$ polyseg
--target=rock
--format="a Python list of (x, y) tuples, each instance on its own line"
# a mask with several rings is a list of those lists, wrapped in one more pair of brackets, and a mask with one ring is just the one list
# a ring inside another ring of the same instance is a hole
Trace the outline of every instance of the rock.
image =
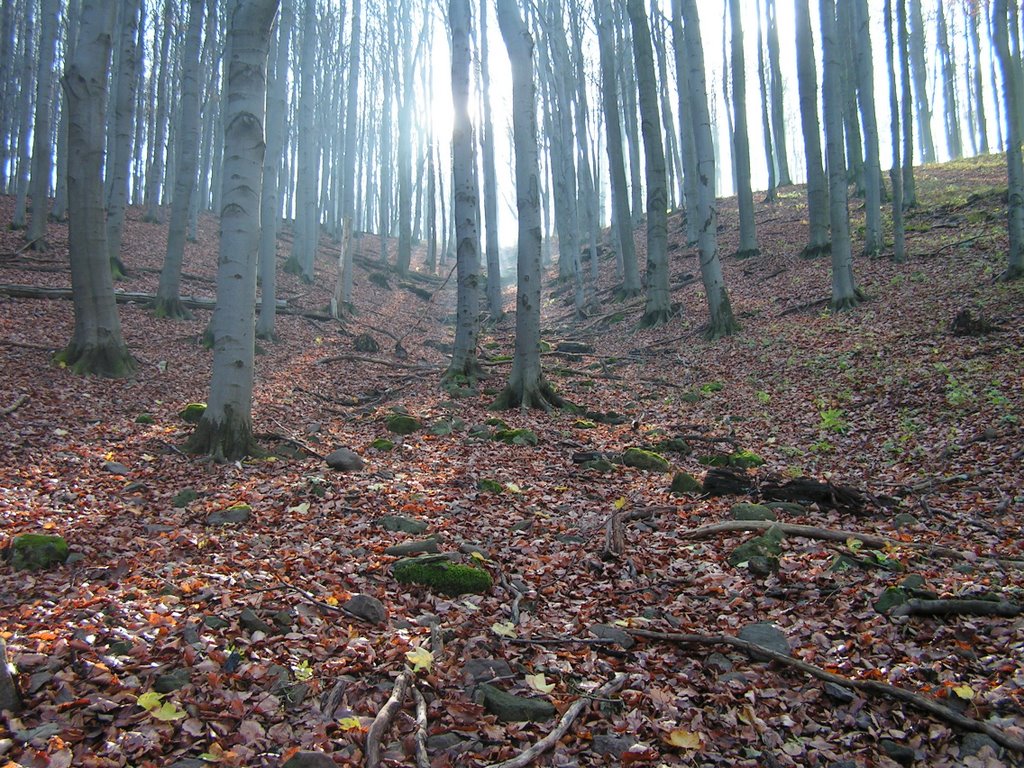
[(691, 473), (680, 471), (674, 474), (670, 488), (670, 492), (674, 495), (697, 493), (698, 494), (703, 492), (703, 486)]
[(365, 462), (359, 455), (347, 448), (338, 448), (326, 456), (325, 460), (328, 466), (332, 469), (343, 472), (352, 472), (361, 470), (365, 467)]
[(412, 434), (422, 429), (422, 425), (420, 421), (410, 415), (401, 413), (391, 413), (385, 420), (386, 427), (390, 432), (400, 435), (407, 435)]
[(462, 737), (452, 731), (446, 733), (433, 735), (427, 737), (427, 748), (430, 753), (446, 752), (454, 749), (465, 743)]
[(781, 553), (781, 542), (784, 538), (782, 531), (777, 527), (773, 527), (760, 536), (754, 537), (735, 548), (728, 558), (729, 564), (734, 568), (739, 567), (744, 563), (749, 563), (752, 558), (759, 557), (776, 560)]
[(467, 555), (473, 556), (478, 555), (485, 560), (490, 559), (490, 553), (487, 548), (473, 542), (464, 541), (459, 544), (459, 551)]
[(274, 613), (271, 618), (274, 625), (277, 629), (283, 633), (291, 631), (294, 623), (294, 619), (290, 611), (285, 608)]
[(645, 471), (660, 472), (668, 472), (671, 466), (667, 460), (659, 454), (634, 447), (626, 449), (622, 456), (622, 463), (627, 466), (634, 467)]
[(733, 664), (726, 656), (718, 652), (714, 652), (708, 656), (705, 662), (705, 666), (722, 673), (726, 673), (733, 670)]
[(760, 467), (765, 464), (765, 460), (757, 454), (748, 450), (738, 450), (729, 455), (728, 460), (729, 465), (738, 468), (743, 469)]
[(5, 710), (15, 714), (22, 709), (22, 701), (8, 661), (5, 640), (0, 637), (0, 713)]
[(245, 607), (239, 616), (239, 622), (241, 626), (251, 632), (260, 631), (267, 635), (271, 635), (275, 633), (274, 627), (259, 618), (251, 608)]
[(426, 531), (428, 527), (427, 523), (406, 517), (393, 515), (387, 515), (378, 519), (378, 523), (386, 530), (394, 532), (402, 532), (417, 535)]
[(855, 700), (856, 696), (850, 689), (831, 682), (826, 682), (823, 687), (825, 694), (830, 698), (840, 703), (849, 703)]
[(923, 588), (926, 582), (924, 577), (922, 575), (913, 573), (907, 575), (900, 581), (899, 586), (907, 590), (918, 590)]
[(910, 527), (914, 527), (920, 524), (920, 521), (915, 516), (908, 513), (900, 513), (893, 518), (892, 522), (893, 528), (900, 529)]
[(718, 679), (718, 681), (723, 684), (727, 684), (734, 681), (741, 685), (746, 686), (750, 684), (750, 680), (744, 673), (735, 671), (722, 674)]
[(747, 559), (747, 569), (752, 575), (759, 576), (767, 576), (778, 571), (779, 567), (779, 562), (777, 558), (758, 555), (753, 555)]
[(596, 460), (583, 463), (581, 468), (604, 473), (613, 472), (616, 466), (606, 459), (601, 458)]
[(491, 435), (491, 431), (488, 426), (480, 424), (470, 425), (467, 431), (467, 436), (471, 438), (482, 439), (489, 439)]
[(337, 768), (337, 764), (327, 753), (311, 751), (300, 751), (283, 764), (281, 768)]
[(573, 427), (577, 429), (596, 429), (598, 425), (594, 422), (589, 420), (579, 419), (574, 422)]
[(395, 445), (394, 442), (386, 438), (377, 438), (370, 444), (370, 448), (382, 452), (389, 452), (394, 449)]
[(556, 343), (555, 352), (570, 354), (592, 354), (595, 350), (591, 344), (576, 341), (561, 341)]
[(511, 526), (511, 530), (517, 532), (524, 532), (530, 530), (533, 526), (535, 521), (533, 517), (529, 517), (522, 520), (518, 521)]
[(207, 407), (206, 403), (189, 403), (178, 414), (181, 419), (187, 423), (196, 424), (202, 419)]
[(749, 521), (776, 521), (777, 517), (774, 511), (766, 506), (758, 504), (748, 503), (737, 503), (731, 508), (731, 513), (734, 520)]
[(472, 566), (452, 563), (445, 555), (426, 555), (415, 558), (406, 558), (395, 563), (392, 567), (392, 572), (398, 582), (405, 584), (412, 583), (422, 585), (442, 594), (453, 596), (472, 593), (481, 594), (490, 589), (493, 583), (490, 574), (486, 571)]
[(557, 712), (554, 706), (547, 701), (541, 699), (520, 697), (506, 692), (489, 684), (480, 684), (477, 689), (482, 696), (484, 706), (487, 711), (495, 715), (499, 720), (507, 722), (545, 722), (555, 716)]
[(598, 734), (593, 736), (591, 745), (591, 749), (595, 754), (612, 758), (618, 760), (636, 744), (636, 739), (629, 737), (610, 734)]
[(66, 562), (69, 555), (69, 548), (63, 537), (56, 535), (26, 533), (16, 536), (11, 543), (9, 555), (12, 567), (15, 571), (24, 570), (43, 570)]
[(500, 441), (508, 444), (537, 446), (538, 440), (536, 435), (532, 430), (526, 429), (499, 429), (493, 434), (492, 439), (496, 441)]
[(435, 553), (439, 552), (439, 546), (437, 540), (433, 538), (410, 541), (388, 547), (384, 550), (385, 554), (400, 556), (423, 553)]
[(673, 452), (679, 454), (689, 454), (691, 451), (691, 447), (683, 438), (669, 438), (654, 444), (653, 449), (658, 452)]
[(482, 478), (477, 481), (477, 491), (500, 494), (505, 490), (505, 486), (501, 482), (487, 478)]
[(988, 748), (992, 750), (993, 756), (998, 757), (1002, 757), (1002, 749), (990, 736), (980, 733), (972, 732), (967, 734), (962, 738), (958, 756), (962, 760), (966, 757), (978, 755), (983, 749)]
[(873, 606), (875, 611), (881, 614), (885, 614), (894, 608), (906, 602), (910, 597), (909, 592), (901, 587), (887, 587), (880, 596)]
[(801, 515), (806, 512), (806, 508), (802, 505), (794, 502), (776, 501), (770, 501), (763, 505), (770, 509), (788, 514)]
[(153, 690), (159, 693), (166, 694), (184, 687), (190, 683), (190, 675), (187, 669), (182, 668), (171, 672), (160, 675), (155, 680), (153, 686)]
[(242, 503), (210, 514), (207, 520), (207, 525), (219, 525), (238, 524), (247, 522), (251, 517), (252, 511), (251, 507), (247, 504)]
[(140, 424), (147, 425), (151, 425), (155, 423), (155, 418), (149, 413), (139, 413), (135, 420), (135, 423)]
[(596, 637), (601, 639), (608, 640), (617, 644), (624, 649), (628, 649), (635, 645), (635, 641), (631, 635), (619, 628), (611, 625), (603, 624), (595, 624), (589, 627), (590, 633)]
[(230, 622), (218, 616), (212, 615), (208, 615), (203, 618), (203, 624), (208, 628), (216, 630), (225, 629), (230, 626)]
[(775, 624), (764, 622), (745, 625), (738, 634), (739, 638), (758, 646), (785, 655), (791, 655), (790, 645), (786, 636)]
[(190, 488), (186, 488), (177, 493), (172, 500), (172, 506), (176, 508), (184, 508), (190, 503), (198, 498), (199, 496), (198, 492)]
[(388, 611), (380, 600), (370, 595), (364, 594), (356, 594), (343, 604), (343, 608), (348, 612), (373, 624), (381, 625), (386, 623), (388, 616)]
[(103, 469), (109, 473), (121, 476), (127, 476), (130, 472), (129, 468), (125, 465), (118, 462), (108, 461), (103, 464)]
[(380, 351), (380, 346), (373, 336), (368, 333), (361, 333), (355, 337), (353, 346), (357, 352), (366, 353), (375, 353)]
[(879, 746), (886, 755), (896, 762), (902, 765), (909, 765), (913, 764), (916, 758), (916, 754), (913, 748), (903, 745), (889, 739), (879, 739)]
[(498, 678), (506, 678), (511, 677), (512, 671), (507, 661), (503, 659), (468, 659), (463, 666), (463, 672), (470, 683), (474, 684), (490, 682)]
[(728, 467), (709, 469), (703, 483), (705, 492), (711, 496), (740, 495), (748, 492), (752, 487), (752, 480), (745, 472)]
[(429, 431), (432, 435), (441, 437), (451, 435), (454, 430), (452, 423), (444, 418), (432, 424)]

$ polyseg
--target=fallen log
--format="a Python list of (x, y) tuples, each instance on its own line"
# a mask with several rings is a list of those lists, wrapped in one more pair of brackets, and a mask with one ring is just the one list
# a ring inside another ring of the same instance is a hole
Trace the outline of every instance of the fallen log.
[(892, 609), (889, 615), (898, 616), (941, 616), (960, 615), (1014, 617), (1024, 612), (1024, 608), (1019, 605), (1005, 601), (1001, 601), (977, 599), (931, 599), (912, 598)]
[(770, 480), (761, 484), (759, 489), (762, 496), (767, 500), (801, 503), (815, 503), (824, 508), (830, 508), (855, 514), (862, 514), (866, 506), (873, 500), (865, 493), (855, 488), (817, 480), (807, 477), (801, 477), (785, 482)]
[(413, 672), (407, 668), (396, 679), (392, 693), (374, 719), (367, 733), (365, 755), (366, 753), (366, 768), (377, 768), (381, 763), (381, 741), (401, 708), (411, 683)]

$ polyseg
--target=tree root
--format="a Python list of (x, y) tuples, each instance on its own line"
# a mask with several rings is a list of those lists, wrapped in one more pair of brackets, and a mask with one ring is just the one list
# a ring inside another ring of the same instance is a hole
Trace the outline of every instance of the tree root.
[(73, 341), (65, 349), (57, 353), (54, 359), (58, 364), (63, 363), (71, 372), (81, 375), (94, 375), (106, 378), (127, 378), (134, 374), (138, 365), (125, 344), (89, 344), (81, 346)]
[(490, 764), (487, 768), (524, 768), (533, 764), (539, 756), (554, 747), (569, 730), (574, 722), (592, 701), (592, 697), (606, 697), (620, 690), (627, 681), (627, 675), (620, 673), (593, 693), (591, 697), (577, 699), (563, 714), (555, 728), (539, 741), (515, 757), (504, 761)]
[(6, 416), (12, 414), (29, 400), (29, 396), (27, 394), (21, 393), (11, 405), (0, 410), (0, 416)]
[(539, 409), (549, 412), (558, 409), (565, 408), (567, 404), (542, 377), (534, 385), (528, 386), (521, 382), (516, 385), (509, 383), (498, 395), (490, 407), (491, 410), (509, 410), (520, 407), (524, 410), (531, 409)]
[(426, 700), (417, 686), (413, 684), (411, 691), (416, 707), (416, 726), (415, 738), (416, 752), (415, 756), (416, 762), (416, 768), (430, 768), (430, 762), (427, 747), (427, 737), (428, 721)]
[(155, 316), (161, 319), (184, 320), (192, 320), (194, 315), (185, 308), (180, 297), (168, 298), (157, 296), (152, 307)]
[(413, 679), (413, 672), (407, 668), (396, 679), (392, 693), (374, 719), (367, 733), (365, 752), (366, 758), (366, 768), (378, 768), (381, 763), (381, 741), (400, 709)]

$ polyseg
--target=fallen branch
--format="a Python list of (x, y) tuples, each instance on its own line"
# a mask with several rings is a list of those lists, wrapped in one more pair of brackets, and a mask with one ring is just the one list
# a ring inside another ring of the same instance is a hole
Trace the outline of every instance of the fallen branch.
[(766, 658), (804, 672), (812, 677), (847, 688), (880, 695), (907, 703), (964, 730), (984, 733), (1004, 747), (1015, 752), (1024, 752), (1024, 741), (1017, 739), (991, 723), (980, 721), (955, 711), (935, 700), (893, 685), (873, 680), (852, 679), (826, 670), (786, 654), (780, 653), (730, 635), (706, 635), (665, 633), (647, 630), (627, 629), (631, 635), (647, 639), (686, 645), (700, 645), (704, 646), (727, 645), (741, 651), (756, 660)]
[(23, 393), (17, 397), (15, 401), (9, 406), (1, 410), (0, 411), (0, 416), (6, 416), (12, 414), (29, 400), (29, 396)]
[[(921, 550), (929, 554), (959, 560), (975, 560), (974, 554), (939, 545), (922, 542), (897, 540), (886, 537), (850, 531), (820, 528), (814, 526), (767, 521), (748, 521), (732, 520), (702, 526), (682, 534), (681, 539), (700, 539), (709, 538), (723, 533), (764, 531), (775, 526), (788, 536), (843, 542), (854, 539), (873, 549), (884, 549), (888, 547), (902, 547)], [(1024, 567), (1024, 561), (994, 557), (990, 557), (1000, 563), (1017, 567)]]
[(392, 693), (374, 719), (367, 733), (365, 753), (366, 757), (366, 768), (377, 768), (381, 763), (381, 741), (401, 708), (413, 677), (412, 671), (407, 668), (396, 679)]
[(789, 315), (798, 313), (809, 309), (826, 306), (830, 303), (831, 298), (824, 298), (818, 300), (807, 302), (788, 308), (779, 314), (780, 317), (784, 317)]
[(327, 364), (337, 362), (361, 362), (395, 368), (415, 370), (423, 372), (441, 370), (442, 366), (427, 364), (417, 364), (405, 363), (349, 354), (344, 354), (323, 358), (317, 361), (317, 364)]
[(524, 768), (534, 763), (538, 757), (555, 746), (569, 730), (574, 722), (587, 706), (591, 705), (593, 697), (605, 697), (616, 692), (621, 689), (627, 680), (627, 675), (620, 673), (588, 697), (578, 699), (564, 712), (554, 730), (530, 747), (515, 757), (498, 763), (489, 764), (488, 768)]
[(427, 735), (428, 721), (426, 700), (416, 685), (412, 685), (411, 690), (416, 707), (416, 720), (417, 726), (415, 735), (416, 753), (416, 768), (430, 768), (430, 762), (427, 747)]
[(912, 598), (892, 609), (890, 616), (941, 616), (960, 615), (1014, 617), (1024, 612), (1024, 608), (1016, 604), (1005, 601), (997, 601), (977, 599), (939, 599), (933, 600), (916, 598)]
[(630, 521), (642, 519), (649, 519), (655, 515), (659, 508), (644, 508), (627, 511), (617, 511), (610, 516), (606, 522), (605, 529), (605, 544), (601, 554), (602, 560), (614, 560), (620, 558), (625, 552), (624, 524)]

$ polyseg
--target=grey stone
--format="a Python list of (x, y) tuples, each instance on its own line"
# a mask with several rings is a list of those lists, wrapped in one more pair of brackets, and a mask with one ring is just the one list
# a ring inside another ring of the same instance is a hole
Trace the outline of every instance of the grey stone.
[(464, 741), (458, 734), (451, 732), (443, 733), (427, 737), (427, 747), (429, 752), (437, 753), (438, 752), (446, 752), (462, 745)]
[(343, 608), (348, 612), (373, 624), (385, 624), (388, 617), (388, 611), (380, 600), (370, 595), (364, 594), (356, 594), (343, 604)]
[(753, 623), (743, 627), (738, 634), (739, 638), (766, 649), (785, 655), (791, 655), (791, 650), (788, 640), (783, 632), (776, 625), (769, 623)]
[(108, 461), (103, 464), (103, 469), (108, 472), (120, 476), (127, 476), (130, 472), (129, 468), (123, 464), (118, 462)]
[(336, 768), (336, 764), (330, 756), (323, 752), (303, 751), (296, 754), (283, 764), (281, 768)]
[(471, 556), (475, 553), (477, 553), (487, 560), (490, 556), (488, 550), (475, 543), (469, 542), (462, 542), (459, 546), (460, 551)]
[(16, 684), (9, 667), (4, 639), (0, 638), (0, 711), (7, 710), (13, 713), (19, 712), (22, 704)]
[(913, 527), (919, 525), (920, 521), (914, 516), (908, 513), (900, 513), (893, 518), (892, 523), (895, 528), (899, 529), (907, 527)]
[(962, 738), (959, 753), (959, 758), (962, 759), (966, 757), (977, 755), (986, 747), (991, 749), (994, 755), (998, 757), (1002, 756), (1002, 750), (998, 744), (989, 736), (985, 734), (972, 732), (967, 734)]
[(239, 505), (226, 509), (217, 511), (210, 514), (207, 520), (207, 525), (224, 525), (246, 523), (251, 517), (252, 511), (248, 505)]
[(213, 615), (209, 615), (203, 618), (203, 624), (208, 628), (216, 630), (228, 628), (230, 626), (230, 622), (218, 616)]
[(611, 757), (615, 759), (620, 759), (623, 754), (636, 744), (636, 740), (630, 737), (610, 734), (597, 734), (592, 738), (591, 749), (598, 755)]
[(156, 534), (177, 530), (177, 526), (164, 525), (160, 524), (144, 524), (144, 529), (147, 533)]
[(779, 501), (770, 501), (763, 505), (767, 508), (779, 512), (784, 512), (790, 514), (800, 515), (806, 512), (805, 507), (799, 503)]
[(916, 760), (916, 754), (913, 748), (903, 745), (889, 739), (880, 739), (879, 746), (884, 753), (893, 760), (902, 765), (910, 765)]
[(767, 576), (779, 570), (779, 562), (777, 558), (754, 555), (747, 560), (747, 569), (752, 575), (759, 576)]
[(777, 518), (776, 513), (771, 509), (764, 505), (748, 503), (738, 503), (732, 506), (731, 512), (733, 519), (745, 521), (775, 521)]
[(29, 744), (41, 748), (52, 737), (60, 734), (64, 728), (60, 723), (46, 723), (34, 728), (23, 730), (14, 730), (12, 734), (17, 741), (25, 744)]
[(352, 472), (361, 470), (365, 467), (365, 462), (359, 455), (347, 448), (338, 448), (324, 458), (330, 468), (338, 471), (347, 472)]
[(476, 684), (490, 681), (500, 678), (512, 677), (512, 671), (507, 661), (500, 659), (475, 659), (466, 660), (463, 669), (464, 674), (469, 678), (469, 682)]
[(388, 547), (384, 550), (385, 554), (394, 555), (406, 555), (422, 553), (435, 553), (439, 552), (439, 546), (437, 540), (433, 538), (417, 540), (406, 542)]
[(623, 630), (617, 627), (605, 624), (595, 624), (589, 627), (590, 633), (596, 637), (613, 642), (627, 650), (635, 645), (635, 641), (632, 636)]
[(387, 515), (378, 519), (378, 523), (386, 530), (394, 532), (403, 532), (417, 535), (426, 531), (428, 527), (427, 523), (417, 520), (401, 516), (393, 515)]
[(527, 698), (514, 695), (488, 684), (480, 684), (477, 690), (482, 696), (484, 708), (500, 720), (507, 722), (544, 722), (554, 717), (558, 712), (551, 703), (545, 700), (534, 698)]
[(850, 703), (856, 698), (855, 694), (848, 688), (831, 682), (826, 682), (823, 687), (825, 694), (835, 701), (842, 703)]
[(725, 684), (735, 681), (743, 685), (750, 685), (750, 680), (743, 672), (733, 671), (722, 674), (718, 679), (720, 683)]
[(179, 689), (189, 684), (190, 680), (189, 670), (182, 668), (158, 676), (153, 685), (153, 690), (157, 692), (166, 694)]
[(727, 657), (720, 653), (714, 652), (708, 656), (704, 665), (721, 673), (726, 673), (733, 670), (733, 664)]
[(260, 631), (268, 635), (274, 634), (275, 630), (271, 625), (259, 618), (251, 608), (246, 607), (242, 611), (239, 617), (239, 621), (240, 625), (251, 632)]

